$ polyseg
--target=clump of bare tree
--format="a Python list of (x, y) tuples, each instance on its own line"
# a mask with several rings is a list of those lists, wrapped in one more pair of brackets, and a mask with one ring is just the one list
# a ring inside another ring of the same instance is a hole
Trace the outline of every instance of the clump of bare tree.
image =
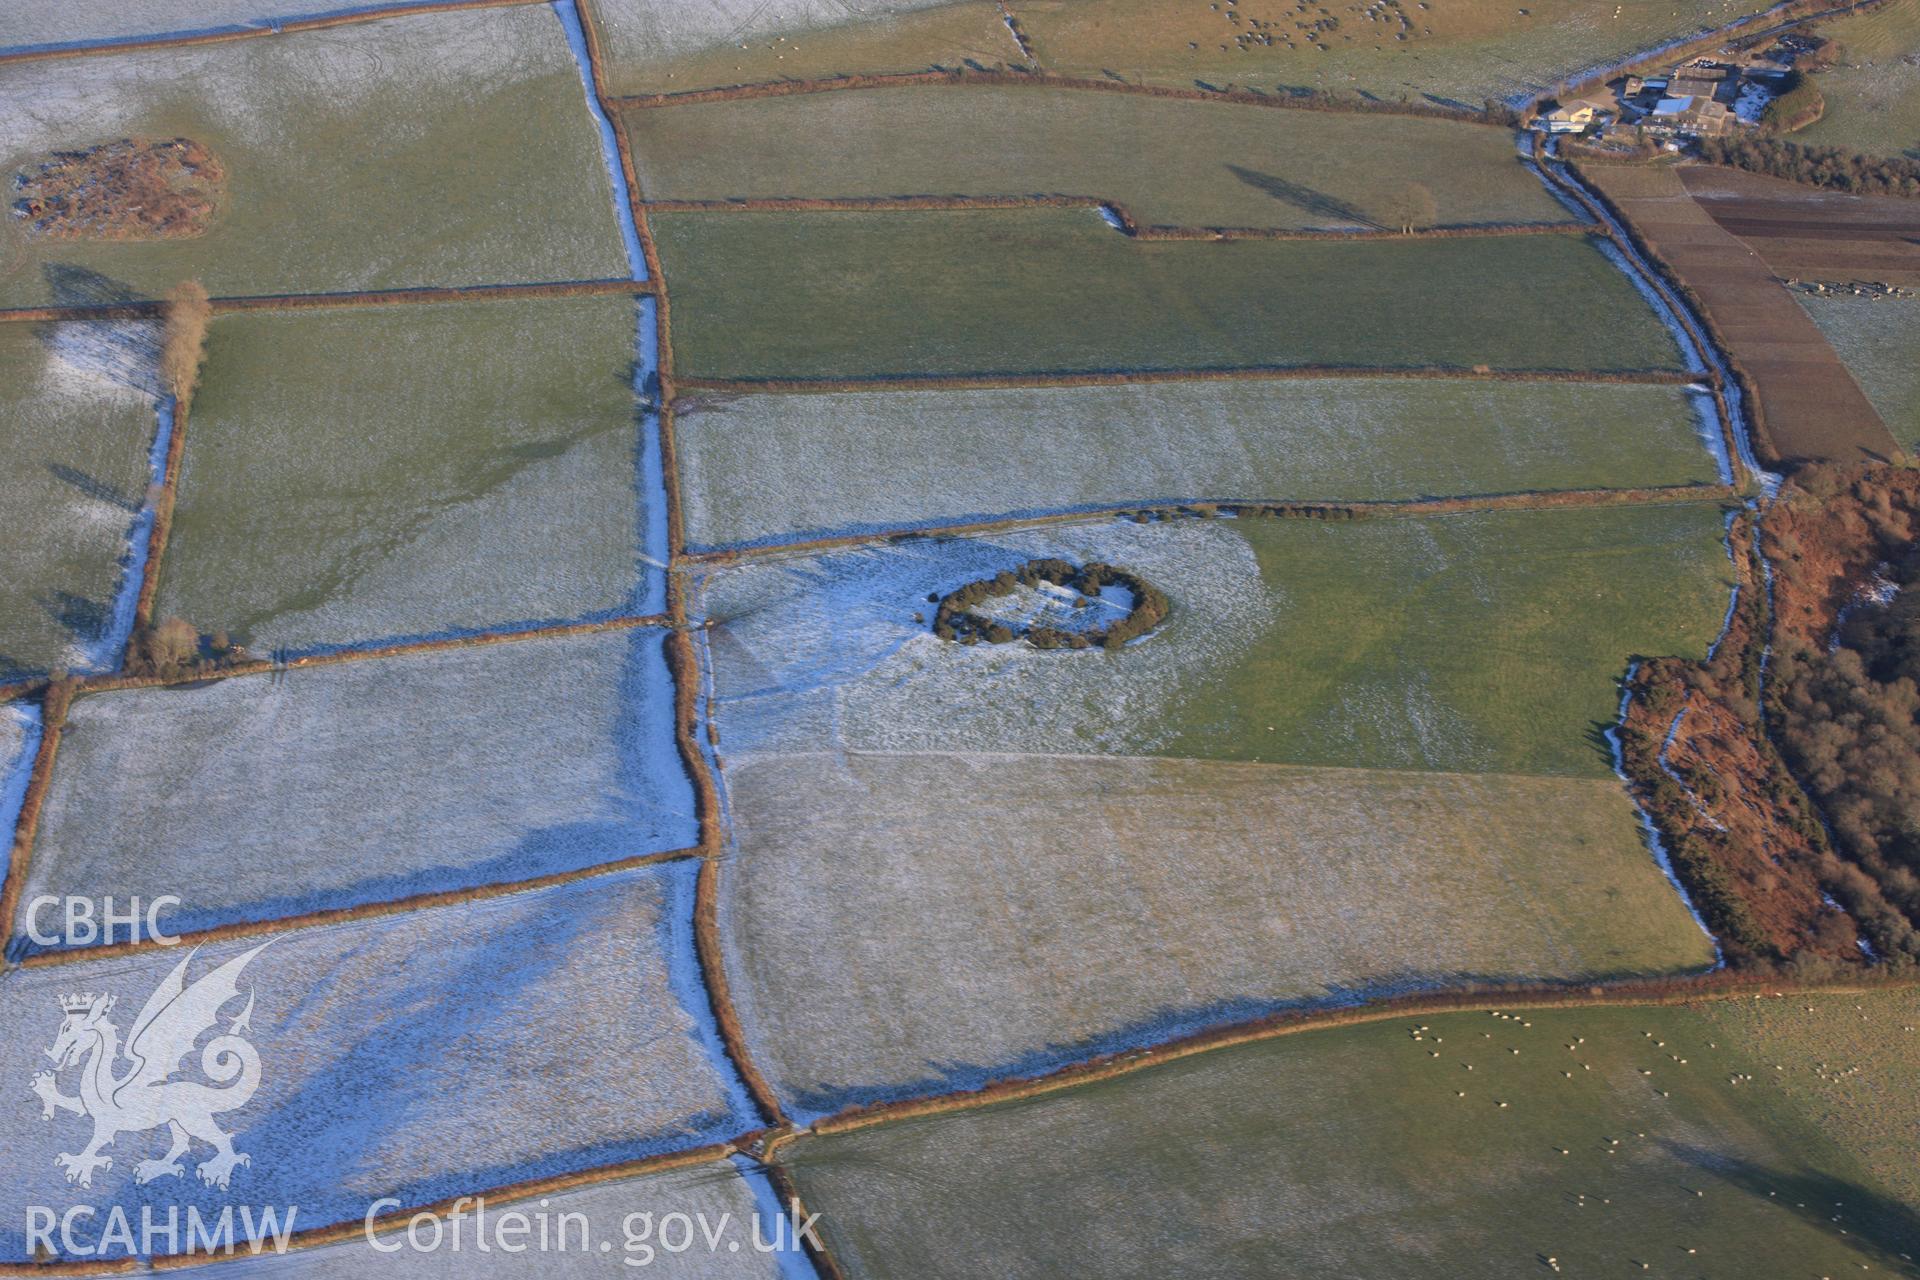
[(249, 655), (223, 631), (207, 637), (188, 621), (177, 617), (169, 617), (158, 622), (137, 625), (131, 638), (126, 665), (127, 674), (171, 679), (198, 673), (210, 673), (246, 660)]
[(168, 293), (163, 310), (163, 336), (159, 370), (163, 387), (182, 407), (189, 402), (196, 385), (204, 356), (207, 333), (212, 316), (211, 304), (206, 289), (196, 280), (186, 280), (177, 285)]

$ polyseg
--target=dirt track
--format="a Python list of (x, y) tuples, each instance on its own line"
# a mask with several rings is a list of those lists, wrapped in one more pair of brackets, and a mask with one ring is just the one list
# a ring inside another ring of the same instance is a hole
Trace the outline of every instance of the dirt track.
[(1757, 251), (1720, 225), (1694, 197), (1682, 176), (1688, 169), (1596, 163), (1581, 166), (1581, 175), (1600, 190), (1692, 294), (1718, 342), (1753, 386), (1758, 402), (1755, 420), (1777, 460), (1885, 461), (1898, 455), (1898, 445), (1849, 371)]

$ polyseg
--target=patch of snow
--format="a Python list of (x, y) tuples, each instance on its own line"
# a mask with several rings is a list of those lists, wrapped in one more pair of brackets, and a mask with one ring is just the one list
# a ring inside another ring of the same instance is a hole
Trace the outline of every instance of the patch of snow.
[(230, 678), (195, 687), (118, 691), (77, 699), (50, 787), (26, 892), (87, 894), (108, 883), (118, 895), (176, 895), (184, 900), (170, 922), (175, 932), (526, 878), (691, 846), (697, 839), (692, 790), (674, 744), (672, 688), (659, 629), (637, 629), (500, 644)]
[(593, 77), (586, 38), (575, 0), (552, 0), (551, 7), (560, 20), (570, 52), (578, 68), (588, 108), (598, 131), (604, 161), (612, 188), (615, 213), (621, 232), (632, 278), (639, 281), (647, 278), (645, 258), (632, 209), (631, 195), (619, 154), (617, 138), (612, 124), (600, 104)]
[[(139, 1184), (135, 1162), (166, 1150), (164, 1132), (124, 1132), (84, 1196), (102, 1215), (118, 1206), (137, 1224), (145, 1205), (162, 1221), (172, 1205), (213, 1215), (234, 1204), (296, 1206), (299, 1228), (359, 1222), (370, 1201), (389, 1195), (416, 1206), (477, 1190), (726, 1141), (759, 1124), (729, 1066), (713, 1054), (706, 1010), (681, 1002), (686, 957), (670, 944), (671, 922), (688, 914), (694, 865), (684, 862), (475, 902), (273, 934), (244, 973), (253, 1001), (248, 1038), (260, 1055), (260, 1088), (221, 1120), (252, 1163), (234, 1170), (231, 1189), (204, 1187), (192, 1172)], [(206, 944), (189, 959), (182, 948), (10, 973), (0, 992), (0, 1076), (23, 1081), (51, 1065), (43, 1052), (60, 1025), (59, 995), (81, 989), (118, 996), (112, 1017), (124, 1031), (140, 1004), (184, 958), (193, 977), (262, 943), (252, 940)], [(71, 1204), (75, 1195), (50, 1153), (81, 1150), (89, 1130), (84, 1120), (62, 1113), (50, 1125), (29, 1100), (0, 1110), (0, 1150), (36, 1155), (0, 1166), (0, 1260), (25, 1262), (26, 1205)], [(198, 1080), (196, 1056), (182, 1073)]]

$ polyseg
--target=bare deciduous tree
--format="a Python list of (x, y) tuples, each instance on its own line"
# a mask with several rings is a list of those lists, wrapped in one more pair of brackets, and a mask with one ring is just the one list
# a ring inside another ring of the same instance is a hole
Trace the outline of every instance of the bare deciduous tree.
[(169, 292), (163, 312), (163, 342), (160, 360), (160, 374), (163, 387), (183, 405), (190, 400), (197, 381), (212, 313), (207, 291), (196, 280), (182, 282)]

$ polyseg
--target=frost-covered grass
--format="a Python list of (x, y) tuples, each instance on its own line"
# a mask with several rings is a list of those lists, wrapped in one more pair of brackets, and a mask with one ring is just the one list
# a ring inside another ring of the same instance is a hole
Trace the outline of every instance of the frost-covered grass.
[(161, 570), (158, 609), (257, 647), (306, 649), (520, 623), (651, 612), (664, 608), (663, 546), (640, 494), (641, 418), (631, 379), (636, 353), (636, 306), (629, 298), (599, 297), (229, 316), (213, 325), (202, 386), (193, 405), (171, 539)]
[[(379, 1234), (378, 1250), (359, 1233), (349, 1240), (288, 1254), (236, 1259), (185, 1272), (196, 1280), (362, 1280), (370, 1274), (402, 1274), (413, 1280), (517, 1280), (529, 1272), (529, 1257), (538, 1256), (540, 1275), (556, 1280), (641, 1274), (680, 1280), (746, 1280), (750, 1277), (814, 1280), (788, 1226), (777, 1250), (772, 1195), (763, 1172), (725, 1160), (527, 1199), (486, 1198), (485, 1253), (476, 1246), (484, 1225), (469, 1205), (458, 1252), (451, 1245), (456, 1224), (444, 1220), (441, 1247), (432, 1250), (433, 1234), (424, 1224), (416, 1231), (417, 1248), (409, 1245), (405, 1227)], [(696, 1224), (692, 1247), (683, 1249), (678, 1214), (707, 1225), (718, 1245), (711, 1250)], [(505, 1215), (523, 1213), (532, 1227), (520, 1238)], [(759, 1213), (760, 1249), (753, 1247), (754, 1214)], [(537, 1231), (544, 1221), (548, 1234), (543, 1248)], [(601, 1240), (612, 1244), (609, 1252), (598, 1251)]]
[[(1569, 1276), (1846, 1276), (1908, 1272), (1899, 1254), (1920, 1254), (1915, 1199), (1890, 1197), (1834, 1139), (1877, 1103), (1796, 1099), (1771, 1064), (1805, 1073), (1815, 1050), (1729, 1031), (1726, 1012), (1692, 1007), (1431, 1016), (1295, 1035), (1200, 1056), (1033, 1100), (804, 1141), (782, 1152), (811, 1211), (821, 1212), (826, 1243), (848, 1275), (1391, 1276), (1428, 1280), (1491, 1277)], [(1855, 1058), (1889, 1096), (1908, 1097), (1915, 1056), (1910, 1047)], [(1916, 1020), (1911, 995), (1883, 1016)], [(1797, 1000), (1831, 1007), (1851, 998)]]
[[(1277, 93), (1307, 87), (1388, 99), (1430, 97), (1477, 109), (1488, 98), (1504, 99), (1544, 91), (1588, 68), (1609, 65), (1706, 28), (1724, 25), (1768, 6), (1756, 0), (1558, 0), (1548, 5), (1521, 6), (1499, 0), (1332, 0), (1305, 6), (1286, 0), (1241, 0), (1218, 8), (1185, 0), (1023, 0), (1015, 8), (1043, 66), (1059, 74), (1122, 77), (1175, 86), (1243, 86)], [(1271, 36), (1272, 44), (1238, 45), (1241, 35)], [(1339, 26), (1314, 33), (1307, 28), (1330, 18)]]
[(1905, 448), (1920, 448), (1920, 302), (1901, 300), (1827, 299), (1800, 294), (1797, 299), (1858, 382), (1896, 440)]
[(819, 754), (747, 758), (728, 773), (737, 855), (727, 862), (722, 915), (731, 985), (755, 1059), (803, 1116), (885, 1096), (947, 1092), (1295, 1004), (1417, 986), (1544, 978), (1587, 979), (1707, 968), (1714, 952), (1642, 845), (1630, 801), (1613, 781), (1319, 769), (1172, 760), (1053, 756)]
[[(22, 1262), (27, 1205), (86, 1203), (126, 1207), (137, 1225), (140, 1207), (196, 1206), (205, 1215), (235, 1204), (297, 1206), (299, 1227), (362, 1219), (370, 1202), (385, 1195), (416, 1205), (504, 1184), (722, 1140), (756, 1123), (742, 1091), (719, 1055), (693, 963), (689, 923), (694, 868), (683, 864), (471, 904), (279, 934), (253, 959), (241, 978), (241, 995), (251, 994), (250, 1035), (262, 1063), (259, 1090), (245, 1106), (217, 1117), (250, 1159), (225, 1192), (202, 1186), (192, 1172), (136, 1186), (135, 1162), (164, 1152), (164, 1133), (122, 1133), (86, 1192), (69, 1187), (51, 1155), (81, 1150), (91, 1128), (68, 1112), (49, 1125), (24, 1089), (60, 1026), (59, 995), (79, 990), (117, 996), (110, 1018), (125, 1037), (144, 1001), (187, 952), (166, 948), (118, 959), (9, 973), (0, 1001), (8, 1034), (0, 1044), (0, 1073), (21, 1084), (20, 1100), (0, 1117), (0, 1142), (11, 1156), (0, 1176), (0, 1257)], [(204, 946), (188, 961), (192, 978), (261, 943), (251, 940)], [(219, 1022), (223, 1032), (245, 1005), (236, 998)], [(180, 1078), (202, 1079), (193, 1053)], [(71, 1095), (77, 1074), (69, 1069), (60, 1084)]]
[(131, 5), (121, 0), (62, 0), (57, 4), (16, 4), (0, 9), (0, 52), (22, 49), (73, 47), (206, 32), (269, 28), (286, 19), (322, 13), (346, 12), (371, 8), (391, 8), (432, 0), (158, 0)]
[(1344, 228), (1398, 225), (1392, 206), (1407, 182), (1419, 181), (1435, 195), (1438, 224), (1568, 221), (1570, 215), (1521, 163), (1506, 131), (1445, 120), (1300, 111), (1274, 112), (1247, 106), (1060, 90), (975, 86), (753, 99), (631, 112), (627, 119), (643, 186), (653, 199), (931, 194), (1096, 196), (1126, 206), (1140, 224)]
[(602, 0), (592, 8), (601, 34), (613, 90), (618, 93), (671, 93), (714, 86), (844, 74), (919, 71), (931, 66), (996, 65), (1022, 60), (1019, 50), (994, 0), (723, 0)]
[(1913, 158), (1920, 153), (1920, 6), (1896, 2), (1818, 26), (1817, 32), (1838, 44), (1838, 65), (1815, 78), (1826, 107), (1820, 120), (1793, 135), (1795, 141), (1836, 146), (1873, 155)]
[(680, 397), (675, 406), (690, 539), (717, 546), (772, 537), (1156, 500), (1232, 499), (1373, 500), (1717, 481), (1690, 396), (1679, 388), (1624, 385), (1354, 379), (963, 390)]
[[(1276, 763), (1610, 776), (1610, 755), (1598, 732), (1617, 718), (1617, 680), (1635, 654), (1703, 654), (1719, 628), (1730, 589), (1720, 509), (1700, 506), (1502, 512), (1342, 522), (1295, 520), (1181, 520), (1145, 525), (1109, 520), (971, 538), (930, 538), (717, 571), (705, 580), (698, 603), (711, 620), (722, 754), (830, 750), (1158, 754)], [(1170, 595), (1174, 613), (1151, 637), (1116, 652), (1042, 652), (1023, 645), (962, 647), (933, 637), (929, 597), (1040, 556), (1106, 561), (1135, 571)]]
[(0, 66), (0, 172), (8, 173), (44, 152), (123, 136), (192, 137), (210, 146), (228, 171), (227, 203), (215, 228), (198, 238), (144, 243), (28, 240), (15, 218), (0, 219), (0, 305), (100, 301), (128, 295), (157, 296), (185, 277), (198, 277), (214, 295), (322, 291), (626, 276), (627, 268), (597, 134), (559, 20), (546, 4), (416, 16), (231, 43)]
[(154, 325), (123, 323), (0, 326), (0, 558), (0, 681), (60, 667), (85, 667), (108, 631), (130, 535), (149, 483), (148, 451), (156, 430), (153, 378)]
[(33, 857), (27, 897), (40, 893), (177, 895), (184, 901), (166, 924), (174, 931), (552, 873), (690, 845), (696, 840), (691, 792), (671, 737), (671, 690), (658, 631), (642, 629), (345, 663), (277, 675), (237, 677), (195, 687), (112, 692), (78, 699), (72, 707)]
[[(1118, 234), (1091, 209), (949, 212), (707, 212), (660, 214), (652, 220), (673, 290), (676, 369), (683, 375), (726, 377), (854, 377), (888, 374), (1224, 368), (1269, 364), (1624, 369), (1679, 368), (1677, 347), (1624, 276), (1583, 239), (1568, 236), (1387, 242), (1139, 242)], [(1606, 337), (1583, 342), (1566, 327), (1569, 315), (1580, 315), (1579, 332)]]

